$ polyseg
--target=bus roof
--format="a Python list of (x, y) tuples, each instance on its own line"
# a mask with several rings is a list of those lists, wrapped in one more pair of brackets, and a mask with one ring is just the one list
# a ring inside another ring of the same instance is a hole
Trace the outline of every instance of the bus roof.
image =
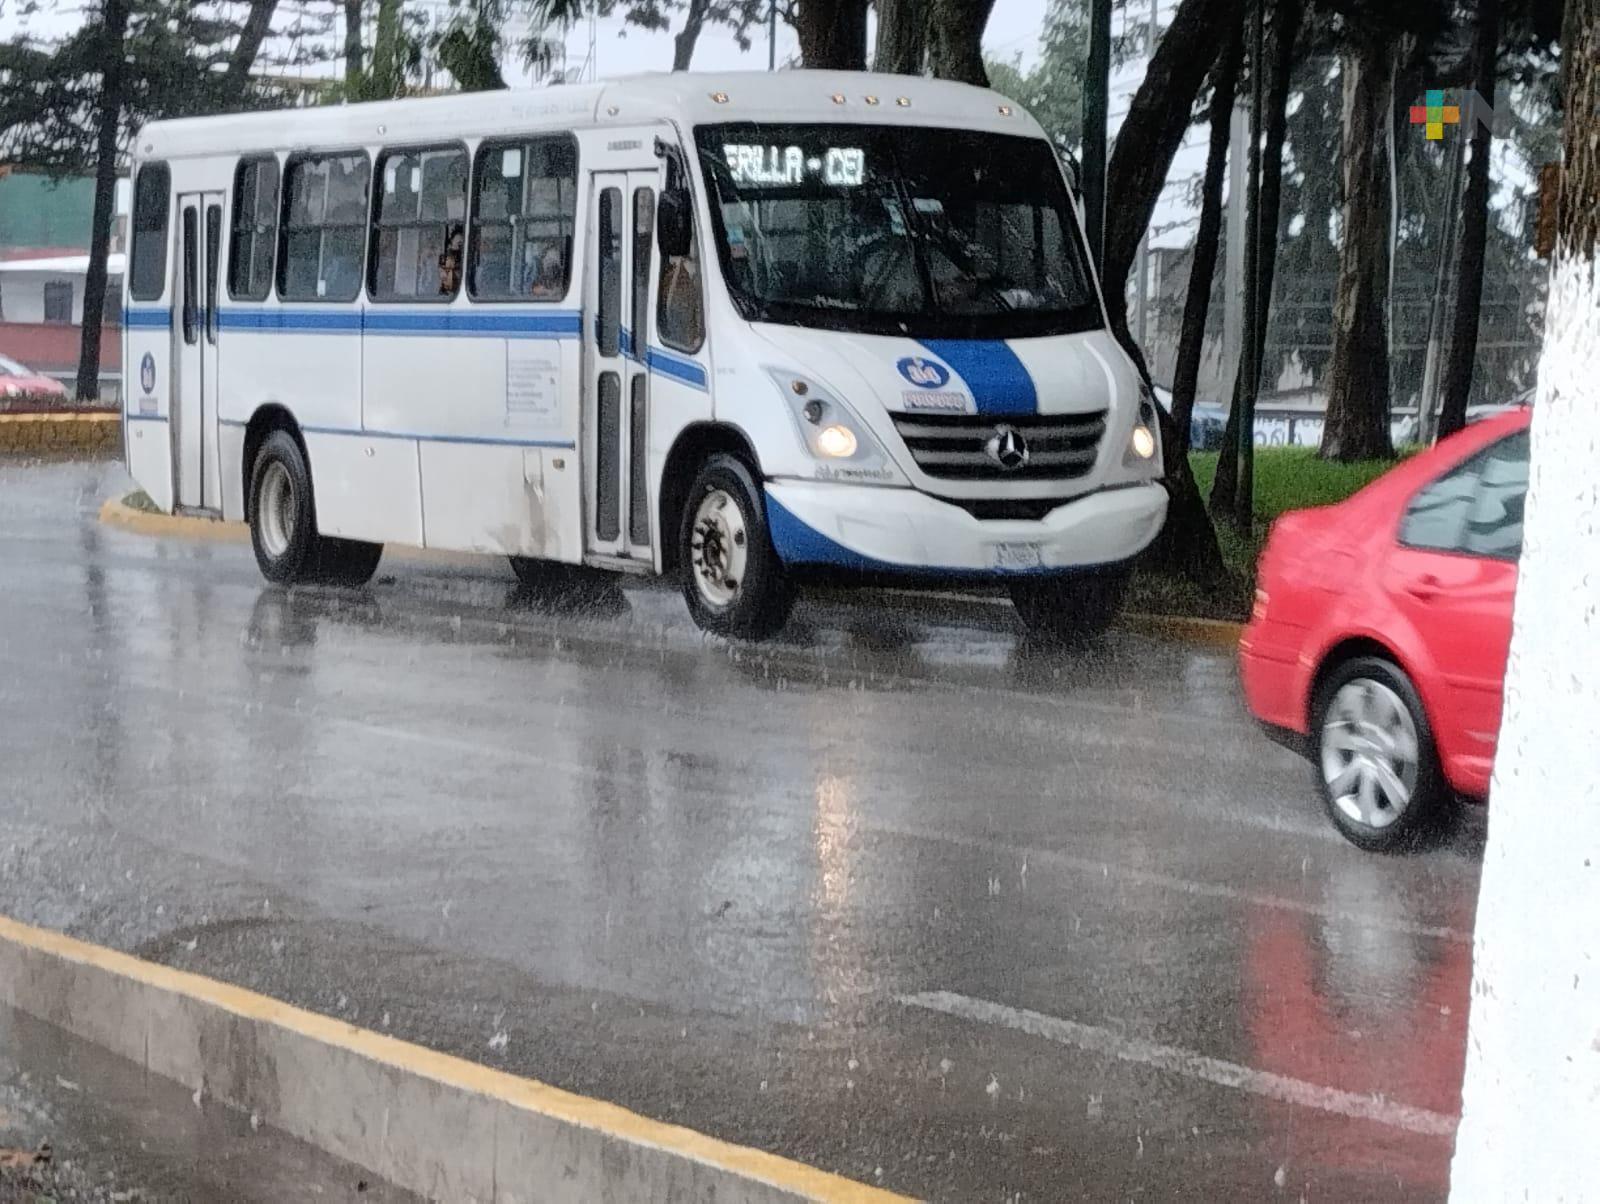
[(991, 90), (919, 77), (851, 72), (794, 70), (779, 72), (653, 73), (594, 83), (234, 114), (154, 122), (143, 128), (134, 143), (138, 159), (168, 159), (280, 149), (414, 143), (536, 131), (675, 121), (687, 126), (728, 121), (825, 122), (894, 125), (949, 126), (1042, 137), (1040, 126), (1019, 106)]

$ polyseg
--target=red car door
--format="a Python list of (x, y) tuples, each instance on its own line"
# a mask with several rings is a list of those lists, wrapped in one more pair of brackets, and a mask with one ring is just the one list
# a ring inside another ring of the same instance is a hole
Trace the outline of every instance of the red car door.
[(1447, 777), (1456, 788), (1476, 795), (1486, 794), (1500, 723), (1504, 671), (1509, 641), (1528, 472), (1528, 434), (1525, 428), (1496, 441), (1429, 483), (1411, 498), (1400, 526), (1398, 543), (1389, 553), (1384, 576), (1386, 591), (1396, 611), (1418, 635), (1428, 654), (1435, 679), (1419, 683), (1432, 708), (1430, 717)]

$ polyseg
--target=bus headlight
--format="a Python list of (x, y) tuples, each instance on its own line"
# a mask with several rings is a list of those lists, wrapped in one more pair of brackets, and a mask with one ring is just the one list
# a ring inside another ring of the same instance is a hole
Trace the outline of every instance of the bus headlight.
[(856, 413), (815, 381), (787, 370), (769, 369), (770, 374), (786, 400), (798, 433), (808, 452), (818, 462), (818, 476), (858, 478), (863, 480), (886, 481), (899, 477), (880, 443)]
[(854, 455), (858, 449), (858, 441), (852, 430), (843, 424), (836, 423), (822, 429), (816, 437), (817, 448), (820, 453), (831, 458), (845, 459)]
[(1153, 469), (1158, 476), (1161, 468), (1161, 449), (1157, 403), (1148, 386), (1142, 384), (1137, 420), (1130, 434), (1129, 441), (1123, 460), (1124, 467), (1136, 469)]

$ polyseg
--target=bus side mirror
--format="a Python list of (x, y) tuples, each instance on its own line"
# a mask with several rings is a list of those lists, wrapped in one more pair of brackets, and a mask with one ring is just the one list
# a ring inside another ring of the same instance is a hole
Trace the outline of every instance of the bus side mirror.
[(692, 213), (688, 191), (681, 189), (667, 189), (661, 193), (658, 204), (657, 217), (657, 243), (663, 258), (687, 256), (690, 252), (692, 240)]

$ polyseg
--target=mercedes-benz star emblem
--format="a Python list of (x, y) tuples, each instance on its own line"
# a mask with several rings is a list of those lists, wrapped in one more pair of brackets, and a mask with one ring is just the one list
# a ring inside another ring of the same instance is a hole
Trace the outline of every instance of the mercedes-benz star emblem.
[(1008, 471), (1015, 471), (1025, 466), (1029, 460), (1030, 452), (1026, 441), (1022, 435), (1009, 425), (999, 425), (985, 445), (986, 454), (1002, 469)]

